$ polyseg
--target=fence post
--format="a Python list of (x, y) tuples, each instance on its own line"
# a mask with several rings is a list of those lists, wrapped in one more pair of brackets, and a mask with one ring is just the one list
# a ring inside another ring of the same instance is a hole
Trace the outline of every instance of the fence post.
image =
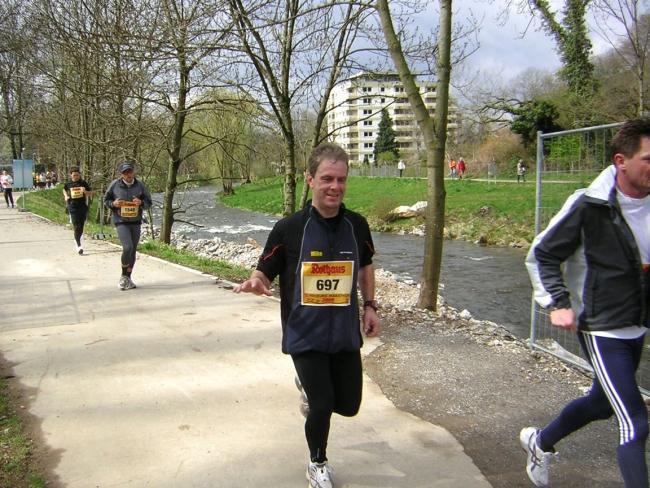
[[(542, 131), (537, 131), (536, 163), (536, 194), (535, 229), (535, 237), (541, 232), (541, 226), (542, 184), (543, 158), (544, 153), (543, 148), (544, 140), (542, 136)], [(538, 321), (537, 310), (537, 304), (534, 298), (534, 291), (531, 302), (531, 318), (530, 341), (531, 348), (535, 344)]]

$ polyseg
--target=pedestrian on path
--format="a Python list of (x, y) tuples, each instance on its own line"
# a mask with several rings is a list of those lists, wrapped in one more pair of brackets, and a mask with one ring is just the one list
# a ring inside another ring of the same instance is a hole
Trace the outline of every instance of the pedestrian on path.
[(457, 175), (457, 163), (455, 159), (451, 158), (449, 162), (449, 175), (451, 180), (456, 179)]
[(525, 175), (526, 177), (527, 167), (523, 159), (519, 159), (518, 163), (517, 164), (517, 183), (519, 183), (521, 178), (521, 180), (524, 184), (526, 182)]
[(109, 186), (104, 197), (104, 203), (112, 212), (112, 220), (114, 224), (123, 249), (121, 257), (121, 276), (117, 285), (120, 290), (127, 290), (136, 288), (131, 276), (135, 264), (137, 247), (139, 242), (143, 217), (143, 211), (151, 207), (152, 203), (149, 191), (145, 185), (135, 177), (135, 164), (130, 161), (124, 161), (117, 167), (121, 176), (113, 181)]
[(360, 407), (362, 388), (362, 371), (360, 349), (363, 343), (359, 318), (358, 287), (363, 298), (363, 331), (369, 337), (378, 336), (380, 329), (375, 292), (373, 260), (374, 248), (368, 224), (364, 217), (345, 208), (343, 203), (348, 173), (348, 155), (343, 149), (333, 143), (324, 143), (314, 149), (310, 157), (307, 181), (313, 192), (313, 200), (302, 210), (279, 221), (271, 232), (257, 266), (247, 281), (235, 287), (234, 291), (269, 295), (271, 283), (278, 275), (280, 280), (282, 335), (282, 351), (292, 357), (297, 374), (296, 382), (303, 398), (302, 412), (306, 416), (305, 431), (310, 457), (306, 474), (312, 488), (332, 488), (331, 473), (326, 452), (332, 413), (350, 417), (356, 415)]
[(4, 169), (0, 178), (0, 185), (2, 186), (5, 200), (7, 208), (15, 208), (15, 206), (12, 192), (13, 188), (13, 177)]
[(457, 165), (457, 170), (458, 178), (462, 180), (466, 170), (466, 164), (463, 158), (464, 157), (460, 157), (458, 162)]
[(588, 394), (569, 403), (552, 422), (542, 429), (527, 427), (520, 432), (520, 442), (527, 454), (527, 473), (535, 486), (548, 486), (549, 464), (556, 455), (554, 447), (559, 441), (593, 421), (616, 416), (619, 427), (618, 463), (626, 488), (648, 488), (648, 476), (645, 451), (648, 434), (648, 413), (635, 377), (641, 358), (646, 330), (649, 325), (650, 284), (650, 117), (626, 121), (611, 143), (614, 164), (603, 171), (586, 190), (579, 190), (570, 197), (545, 230), (537, 236), (528, 254), (527, 263), (537, 302), (549, 311), (551, 323), (558, 328), (577, 332), (579, 342), (595, 373), (592, 387)]
[(75, 249), (79, 255), (83, 254), (82, 238), (88, 211), (88, 200), (91, 194), (91, 187), (85, 180), (81, 179), (81, 175), (78, 167), (72, 167), (70, 170), (70, 180), (64, 184), (63, 195), (66, 205), (67, 212), (74, 231)]
[(397, 168), (399, 172), (399, 177), (401, 178), (403, 175), (403, 171), (405, 170), (406, 166), (403, 160), (401, 158), (398, 162)]

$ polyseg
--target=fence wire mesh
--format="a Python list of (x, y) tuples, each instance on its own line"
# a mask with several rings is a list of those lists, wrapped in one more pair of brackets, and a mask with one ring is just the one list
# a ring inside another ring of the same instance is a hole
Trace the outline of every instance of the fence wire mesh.
[[(586, 187), (605, 168), (612, 163), (609, 153), (609, 143), (622, 123), (544, 134), (538, 132), (537, 145), (536, 186), (537, 184), (535, 225), (536, 235), (547, 226), (550, 220), (558, 211), (570, 193), (576, 189)], [(583, 354), (575, 333), (568, 332), (551, 325), (548, 312), (539, 307), (533, 299), (531, 306), (531, 319), (530, 342), (532, 347), (554, 355), (565, 361), (591, 371), (591, 369)], [(646, 395), (650, 395), (650, 362), (647, 351), (643, 357), (638, 371), (637, 380), (641, 391)], [(650, 347), (647, 343), (645, 349)]]

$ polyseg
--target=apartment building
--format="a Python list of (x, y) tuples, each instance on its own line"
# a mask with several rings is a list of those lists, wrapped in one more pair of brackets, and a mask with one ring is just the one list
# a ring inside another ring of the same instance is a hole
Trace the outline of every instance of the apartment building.
[[(404, 89), (397, 73), (375, 73), (361, 72), (340, 83), (332, 90), (328, 103), (329, 112), (327, 122), (328, 131), (332, 136), (332, 140), (348, 151), (351, 164), (361, 164), (366, 156), (372, 163), (374, 145), (378, 132), (382, 109), (386, 108), (391, 118), (401, 156), (406, 159), (424, 149), (424, 144)], [(416, 82), (430, 114), (434, 115), (436, 102), (436, 83), (431, 81)], [(448, 121), (448, 133), (453, 138), (457, 125), (455, 108), (450, 102)]]

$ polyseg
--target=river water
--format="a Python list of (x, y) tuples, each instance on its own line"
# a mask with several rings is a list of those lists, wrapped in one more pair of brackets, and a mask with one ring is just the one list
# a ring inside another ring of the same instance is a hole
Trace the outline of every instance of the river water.
[[(477, 319), (493, 321), (504, 326), (516, 336), (524, 338), (529, 336), (531, 286), (524, 266), (525, 250), (500, 247), (483, 247), (463, 241), (447, 240), (444, 242), (440, 293), (450, 305), (460, 310), (466, 309)], [(215, 187), (201, 187), (177, 196), (176, 204), (182, 202), (187, 211), (176, 217), (196, 225), (176, 222), (173, 230), (190, 238), (211, 238), (217, 236), (225, 240), (244, 244), (250, 237), (263, 246), (267, 236), (278, 217), (226, 207), (215, 199)], [(419, 236), (373, 232), (373, 238), (377, 254), (374, 259), (377, 268), (384, 268), (403, 280), (419, 281), (423, 262), (424, 238)], [(154, 195), (154, 201), (162, 201), (161, 195)]]

